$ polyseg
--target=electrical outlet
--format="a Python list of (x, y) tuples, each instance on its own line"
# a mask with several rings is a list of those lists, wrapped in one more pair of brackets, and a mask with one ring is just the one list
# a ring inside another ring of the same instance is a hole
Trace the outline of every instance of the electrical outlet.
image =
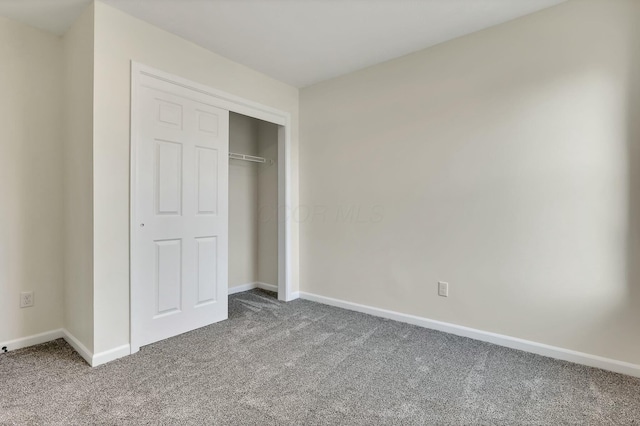
[(34, 304), (34, 295), (33, 291), (28, 291), (30, 292), (21, 292), (20, 295), (20, 307), (23, 308), (28, 307), (32, 307)]
[(444, 297), (448, 297), (448, 288), (449, 284), (446, 282), (438, 282), (438, 295)]

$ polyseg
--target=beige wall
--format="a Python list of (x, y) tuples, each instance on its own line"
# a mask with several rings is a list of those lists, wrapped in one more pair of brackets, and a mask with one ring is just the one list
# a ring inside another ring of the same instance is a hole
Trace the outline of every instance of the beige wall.
[(62, 163), (64, 167), (64, 225), (65, 285), (64, 289), (65, 301), (65, 328), (89, 350), (93, 351), (93, 314), (94, 310), (93, 269), (93, 103), (93, 6), (89, 6), (63, 37), (64, 51), (64, 88), (65, 92), (64, 115), (64, 139)]
[(258, 282), (278, 286), (278, 155), (278, 126), (272, 123), (259, 121), (258, 131), (259, 131), (258, 155), (268, 160), (258, 166), (258, 245), (257, 249), (258, 257)]
[[(317, 294), (434, 319), (639, 364), (640, 256), (638, 233), (640, 214), (640, 69), (640, 1), (574, 1), (392, 61), (301, 90), (300, 194), (301, 290)], [(437, 281), (450, 282), (450, 297), (437, 297)]]
[[(229, 169), (229, 288), (252, 283), (258, 281), (258, 164), (250, 162), (230, 159)], [(229, 150), (233, 152), (251, 155), (258, 155), (258, 120), (239, 114), (229, 113)]]
[[(133, 60), (289, 113), (292, 117), (292, 175), (297, 180), (298, 90), (206, 50), (196, 45), (98, 2), (95, 6), (94, 165), (94, 262), (95, 274), (94, 294), (95, 302), (95, 352), (114, 348), (129, 342), (129, 153), (130, 61)], [(293, 261), (295, 291), (297, 288), (297, 257)], [(298, 232), (293, 227), (294, 253), (297, 253)], [(297, 187), (292, 187), (293, 203), (297, 204)]]
[[(0, 115), (2, 119), (0, 130), (0, 343), (63, 327), (63, 268), (62, 165), (62, 118), (61, 107), (63, 95), (60, 83), (62, 79), (62, 46), (60, 38), (0, 17)], [(20, 309), (19, 304), (21, 291), (34, 291), (35, 303), (33, 307)]]

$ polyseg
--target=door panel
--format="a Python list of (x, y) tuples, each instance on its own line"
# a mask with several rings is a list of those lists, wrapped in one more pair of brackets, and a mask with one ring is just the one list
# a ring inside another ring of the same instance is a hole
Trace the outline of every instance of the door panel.
[(218, 249), (217, 244), (217, 237), (205, 237), (197, 239), (197, 248), (198, 272), (197, 276), (198, 282), (198, 291), (197, 306), (209, 302), (215, 302), (217, 299), (217, 253)]
[(164, 241), (155, 241), (156, 247), (156, 253), (154, 271), (156, 286), (155, 291), (157, 295), (157, 308), (154, 317), (171, 313), (181, 312), (182, 276), (181, 267), (182, 249), (182, 240), (166, 240)]
[(168, 214), (179, 215), (181, 210), (182, 198), (182, 145), (178, 143), (156, 140), (156, 182), (155, 186), (157, 206), (157, 214)]
[(137, 225), (133, 235), (135, 239), (132, 269), (132, 284), (137, 289), (131, 293), (139, 300), (132, 301), (138, 308), (137, 314), (132, 316), (132, 331), (140, 346), (204, 326), (227, 318), (228, 200), (228, 111), (211, 106), (203, 95), (176, 85), (167, 91), (167, 83), (154, 86), (154, 79), (144, 77), (138, 91), (139, 119), (136, 151), (135, 212)]
[(218, 193), (216, 189), (218, 185), (218, 172), (217, 167), (219, 160), (218, 149), (198, 148), (197, 153), (198, 160), (197, 165), (197, 201), (198, 205), (197, 210), (197, 214), (201, 215), (205, 214), (216, 215), (218, 208)]

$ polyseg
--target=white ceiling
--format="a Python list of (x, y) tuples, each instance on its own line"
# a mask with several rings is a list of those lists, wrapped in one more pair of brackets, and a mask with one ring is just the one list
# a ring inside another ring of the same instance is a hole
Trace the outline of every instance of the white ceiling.
[[(194, 42), (208, 49), (294, 86), (302, 87), (416, 51), (467, 34), (505, 22), (560, 3), (566, 0), (103, 0), (107, 4)], [(0, 0), (0, 14), (62, 35), (89, 0)]]

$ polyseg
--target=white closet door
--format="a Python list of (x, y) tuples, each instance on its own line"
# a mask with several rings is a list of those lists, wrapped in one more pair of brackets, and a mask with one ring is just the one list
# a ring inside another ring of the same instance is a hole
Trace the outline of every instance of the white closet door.
[(136, 218), (132, 235), (136, 240), (132, 276), (134, 312), (132, 319), (133, 340), (140, 346), (154, 342), (226, 319), (228, 315), (227, 305), (228, 277), (228, 171), (229, 115), (228, 111), (208, 105), (201, 95), (179, 86), (163, 82), (156, 87), (147, 82), (138, 88), (138, 136), (136, 158), (135, 208)]

